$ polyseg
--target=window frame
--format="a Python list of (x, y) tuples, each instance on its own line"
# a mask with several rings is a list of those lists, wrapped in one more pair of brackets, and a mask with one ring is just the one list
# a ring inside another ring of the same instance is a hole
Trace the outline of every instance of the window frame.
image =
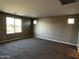
[[(21, 18), (10, 17), (6, 17), (6, 34), (13, 34), (22, 33), (22, 20)], [(8, 33), (7, 30), (7, 18), (14, 18), (14, 23), (13, 21), (14, 25), (14, 33)], [(21, 28), (20, 26), (21, 31), (20, 32), (16, 32), (15, 29), (15, 24), (16, 26), (15, 22), (17, 18), (18, 19), (21, 20), (21, 25), (20, 23)]]

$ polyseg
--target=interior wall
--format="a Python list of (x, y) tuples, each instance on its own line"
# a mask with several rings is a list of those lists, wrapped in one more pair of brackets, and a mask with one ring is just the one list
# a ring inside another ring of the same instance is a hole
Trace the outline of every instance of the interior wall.
[[(33, 36), (32, 26), (33, 24), (32, 23), (32, 19), (27, 17), (23, 17), (14, 15), (1, 12), (0, 13), (0, 42), (9, 40), (13, 39), (11, 40), (16, 39), (20, 38), (19, 39), (21, 38), (25, 38)], [(21, 33), (7, 34), (6, 33), (6, 17), (10, 17), (22, 19), (22, 32)]]
[[(77, 45), (77, 41), (78, 37), (77, 38), (78, 32), (78, 16), (76, 15), (70, 15), (66, 16), (60, 16), (46, 17), (40, 18), (37, 20), (37, 24), (35, 25), (35, 29), (34, 33), (35, 31), (35, 36), (39, 38), (47, 39), (50, 40), (54, 40), (64, 42), (75, 45)], [(75, 18), (75, 24), (72, 25), (67, 23), (68, 18), (70, 18), (73, 17)]]
[[(78, 41), (77, 41), (78, 50), (79, 50), (79, 26), (78, 26)], [(78, 22), (79, 22), (79, 15), (78, 15)], [(79, 23), (78, 24), (79, 24)]]

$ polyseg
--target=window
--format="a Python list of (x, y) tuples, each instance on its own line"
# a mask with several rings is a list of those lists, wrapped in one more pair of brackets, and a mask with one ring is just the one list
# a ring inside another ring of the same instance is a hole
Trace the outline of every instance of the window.
[(22, 31), (21, 26), (21, 19), (15, 19), (15, 32), (17, 33)]
[(37, 24), (37, 20), (35, 20), (34, 19), (33, 24)]
[(69, 18), (68, 20), (68, 24), (74, 24), (75, 23), (75, 19), (73, 18)]
[(22, 32), (22, 26), (21, 28), (22, 23), (21, 19), (17, 19), (9, 17), (6, 17), (6, 33), (9, 34)]

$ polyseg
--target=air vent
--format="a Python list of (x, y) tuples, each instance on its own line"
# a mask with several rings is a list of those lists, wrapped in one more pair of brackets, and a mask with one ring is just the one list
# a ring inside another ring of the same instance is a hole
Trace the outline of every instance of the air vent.
[(76, 2), (76, 0), (60, 0), (61, 4), (64, 5)]

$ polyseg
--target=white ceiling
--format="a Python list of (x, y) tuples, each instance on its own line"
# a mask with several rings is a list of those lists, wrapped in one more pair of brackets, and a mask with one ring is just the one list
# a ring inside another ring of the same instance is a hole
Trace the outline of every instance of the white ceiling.
[(66, 5), (60, 5), (62, 4), (58, 1), (60, 0), (0, 0), (0, 10), (8, 13), (19, 15), (24, 16), (35, 17), (39, 17), (52, 16), (65, 15), (75, 14), (79, 14), (79, 2), (74, 3)]

